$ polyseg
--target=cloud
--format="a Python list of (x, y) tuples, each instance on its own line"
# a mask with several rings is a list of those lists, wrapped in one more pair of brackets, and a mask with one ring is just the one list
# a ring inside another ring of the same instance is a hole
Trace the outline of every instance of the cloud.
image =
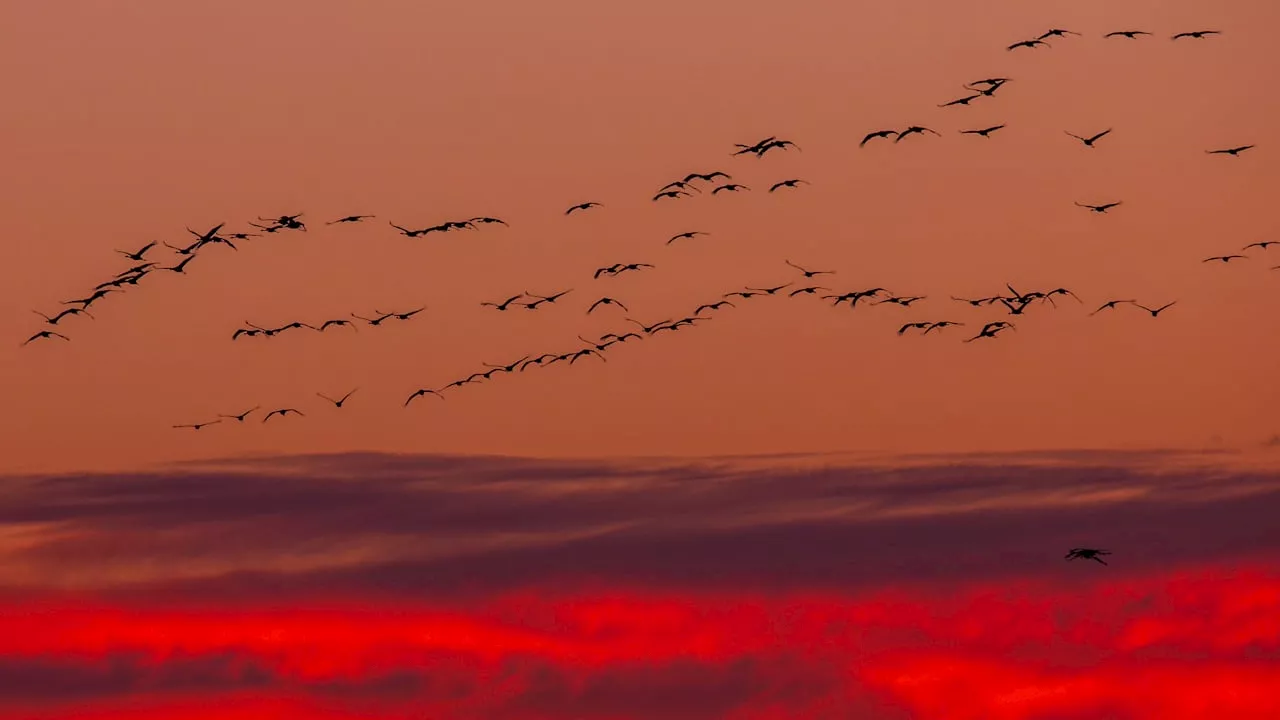
[(0, 583), (11, 592), (69, 589), (224, 598), (304, 597), (310, 594), (481, 595), (549, 584), (733, 589), (815, 587), (854, 589), (893, 583), (1056, 576), (1075, 570), (1059, 560), (1067, 547), (1095, 544), (1115, 550), (1113, 562), (1133, 571), (1276, 553), (1280, 532), (1272, 521), (1280, 507), (1280, 474), (1160, 460), (1158, 453), (1114, 454), (921, 459), (847, 465), (827, 457), (674, 461), (573, 461), (362, 454), (249, 459), (181, 466), (149, 473), (8, 478), (0, 498)]

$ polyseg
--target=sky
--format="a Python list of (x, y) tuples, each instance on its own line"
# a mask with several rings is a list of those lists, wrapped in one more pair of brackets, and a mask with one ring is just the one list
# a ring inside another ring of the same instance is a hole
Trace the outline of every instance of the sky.
[[(1280, 19), (1274, 2), (1163, 0), (880, 4), (681, 2), (230, 0), (218, 3), (68, 1), (19, 4), (0, 31), (6, 102), (0, 121), (0, 224), (9, 270), (0, 298), (0, 360), (7, 406), (0, 434), (0, 717), (465, 718), (1176, 718), (1220, 712), (1239, 718), (1275, 716), (1280, 578), (1274, 571), (1279, 333), (1280, 245), (1226, 264), (1201, 262), (1277, 236), (1273, 208), (1280, 167), (1270, 160), (1280, 101), (1258, 84), (1280, 53), (1267, 35)], [(159, 272), (52, 327), (42, 321), (131, 264), (119, 252), (159, 241), (146, 258), (168, 266), (195, 232), (299, 212), (308, 227), (201, 248), (185, 274)], [(576, 351), (588, 339), (686, 315), (734, 290), (787, 284), (778, 295), (738, 300), (694, 326), (613, 346), (597, 356), (495, 377), (404, 404), (410, 394), (529, 356)], [(410, 321), (232, 339), (234, 330), (423, 308)], [(750, 190), (651, 201), (668, 181), (719, 170)], [(1071, 289), (1018, 315), (952, 300), (1005, 293)], [(880, 286), (919, 303), (835, 307), (818, 296)], [(479, 215), (508, 223), (413, 239), (395, 232)], [(480, 303), (568, 290), (556, 303), (499, 312)], [(939, 107), (987, 76), (1011, 81), (968, 106)], [(799, 147), (733, 158), (734, 148), (774, 135)], [(912, 125), (941, 133), (858, 144), (868, 132)], [(1061, 560), (1075, 546), (1110, 547), (1109, 565)], [(1035, 49), (1005, 49), (1056, 27), (1079, 32)], [(1155, 319), (1130, 304), (1090, 315), (1113, 298), (1172, 307)], [(896, 332), (905, 322), (963, 322), (927, 335)], [(1017, 330), (963, 343), (994, 320), (1014, 320)], [(655, 266), (611, 277), (592, 273), (615, 262)], [(183, 429), (253, 408), (246, 421)], [(1112, 129), (1091, 149), (1070, 137)], [(785, 261), (834, 273), (807, 280)], [(1150, 30), (1151, 37), (1103, 39), (1114, 30)], [(1206, 29), (1221, 35), (1172, 41), (1173, 33)], [(1237, 158), (1204, 151), (1255, 144)], [(20, 342), (47, 328), (71, 337)], [(1121, 201), (1104, 215), (1076, 206)], [(959, 132), (1001, 125), (989, 138)]]

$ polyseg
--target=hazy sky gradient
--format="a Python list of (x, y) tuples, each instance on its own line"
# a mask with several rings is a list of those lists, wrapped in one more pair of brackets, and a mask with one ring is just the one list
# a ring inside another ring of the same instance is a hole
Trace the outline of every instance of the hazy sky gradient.
[[(0, 59), (8, 68), (0, 235), (11, 239), (0, 332), (14, 340), (0, 355), (11, 382), (0, 433), (12, 440), (3, 461), (10, 469), (98, 468), (241, 452), (370, 449), (558, 456), (776, 451), (1252, 446), (1273, 435), (1277, 395), (1273, 257), (1211, 267), (1199, 260), (1274, 236), (1271, 190), (1280, 182), (1271, 154), (1280, 101), (1258, 88), (1258, 72), (1280, 59), (1267, 33), (1280, 17), (1272, 2), (1080, 2), (835, 6), (825, 3), (581, 3), (222, 2), (215, 5), (138, 1), (15, 6)], [(813, 297), (754, 299), (700, 327), (611, 351), (608, 364), (579, 362), (467, 388), (449, 401), (399, 408), (407, 394), (530, 353), (576, 349), (576, 335), (627, 328), (616, 307), (583, 316), (588, 302), (608, 293), (653, 323), (735, 289), (794, 279), (782, 259), (839, 271), (822, 282), (839, 290), (877, 286), (930, 297), (916, 306), (832, 310)], [(113, 249), (189, 239), (184, 230), (302, 211), (313, 229), (209, 249), (182, 276), (154, 276), (61, 325), (74, 341), (16, 347), (41, 324), (30, 309), (53, 310), (126, 266)], [(997, 293), (1007, 281), (1021, 288), (1071, 287), (1088, 303), (1031, 308), (1015, 334), (966, 346), (958, 339), (1004, 311), (974, 310), (946, 298)], [(405, 325), (229, 342), (241, 322), (309, 321), (425, 305), (430, 309)], [(723, 168), (755, 191), (651, 203), (652, 192), (675, 176)], [(308, 418), (182, 434), (169, 427), (259, 405), (300, 407)], [(479, 213), (507, 218), (512, 227), (407, 240), (385, 222), (423, 226)], [(478, 302), (574, 287), (558, 305), (501, 315)], [(998, 74), (1015, 81), (969, 108), (934, 107), (963, 94), (962, 83)], [(733, 144), (775, 134), (795, 140), (804, 151), (730, 159)], [(1113, 297), (1180, 304), (1155, 321), (1130, 308), (1088, 319), (1087, 311)], [(917, 122), (945, 134), (856, 148), (864, 132)], [(1007, 52), (1004, 46), (1056, 26), (1084, 32), (1039, 50)], [(898, 324), (923, 318), (969, 323), (926, 338), (894, 336)], [(614, 262), (653, 262), (657, 270), (591, 281), (593, 269)], [(367, 226), (320, 227), (321, 222), (354, 212), (380, 215)], [(341, 414), (314, 396), (362, 388)], [(1110, 127), (1116, 131), (1091, 151), (1068, 137)], [(1168, 41), (1171, 33), (1206, 27), (1225, 33), (1202, 41)], [(1126, 203), (1104, 217), (1071, 204), (1122, 199)], [(1242, 158), (1204, 155), (1206, 148), (1256, 143)], [(814, 184), (769, 196), (763, 187), (792, 176)], [(987, 141), (955, 131), (999, 123), (1009, 125)], [(607, 207), (566, 219), (563, 208), (588, 199)], [(1157, 33), (1132, 42), (1100, 34), (1133, 27)], [(664, 247), (670, 234), (701, 229), (713, 235)]]

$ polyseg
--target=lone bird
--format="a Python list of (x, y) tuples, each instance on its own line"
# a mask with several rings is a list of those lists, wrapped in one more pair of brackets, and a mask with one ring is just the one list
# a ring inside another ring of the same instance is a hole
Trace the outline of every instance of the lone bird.
[(498, 303), (490, 302), (481, 302), (480, 305), (493, 307), (500, 311), (505, 311), (516, 301), (526, 296), (522, 293), (510, 297), (503, 301)]
[(233, 419), (239, 422), (243, 422), (248, 415), (260, 408), (256, 406), (237, 415), (228, 415), (218, 414), (219, 418)]
[(54, 331), (45, 330), (36, 333), (26, 340), (20, 345), (24, 346), (38, 339), (49, 339), (55, 337), (68, 341), (71, 339), (70, 338)]
[(1033, 49), (1039, 46), (1051, 47), (1048, 43), (1041, 39), (1037, 38), (1014, 43), (1006, 47), (1010, 51), (1020, 48), (1026, 48)]
[(137, 251), (131, 252), (120, 250), (116, 250), (116, 252), (122, 254), (127, 258), (136, 262), (143, 262), (146, 253), (158, 243), (154, 241), (145, 245)]
[(173, 425), (173, 428), (178, 429), (192, 429), (197, 431), (206, 426), (220, 423), (222, 420), (214, 420), (201, 423), (183, 424)]
[(1174, 305), (1178, 301), (1172, 301), (1158, 308), (1153, 309), (1137, 303), (1135, 301), (1134, 305), (1150, 313), (1153, 318), (1158, 317), (1161, 312)]
[(1100, 213), (1104, 213), (1113, 208), (1122, 204), (1122, 201), (1118, 201), (1099, 205), (1092, 205), (1076, 202), (1075, 205), (1088, 209), (1093, 212)]
[(1133, 304), (1137, 301), (1131, 300), (1112, 300), (1103, 304), (1096, 310), (1089, 314), (1091, 316), (1095, 315), (1104, 310), (1115, 308), (1118, 304), (1126, 303)]
[(624, 304), (617, 300), (610, 297), (603, 297), (592, 303), (587, 310), (585, 314), (589, 314), (600, 305), (615, 305), (625, 311), (623, 312), (630, 312)]
[(938, 105), (938, 107), (967, 106), (974, 100), (985, 96), (983, 93), (977, 93), (966, 96)]
[(652, 201), (657, 201), (661, 199), (668, 198), (673, 199), (683, 197), (690, 197), (692, 194), (681, 190), (670, 190), (666, 191), (660, 192), (653, 196)]
[(1280, 241), (1261, 241), (1248, 244), (1241, 249), (1247, 250), (1253, 247), (1257, 247), (1265, 251), (1269, 246), (1280, 244)]
[(445, 396), (436, 390), (425, 388), (420, 388), (410, 395), (404, 404), (406, 407), (416, 398), (431, 394), (443, 400)]
[(1170, 39), (1175, 40), (1182, 38), (1186, 38), (1201, 39), (1211, 35), (1215, 35), (1220, 34), (1220, 31), (1214, 30), (1201, 30), (1199, 31), (1183, 32), (1175, 34)]
[(737, 192), (745, 190), (750, 190), (750, 188), (744, 185), (732, 183), (728, 183), (714, 188), (711, 194), (713, 195), (723, 191), (726, 192)]
[(1070, 31), (1062, 29), (1055, 28), (1049, 30), (1042, 34), (1037, 39), (1042, 40), (1051, 37), (1064, 37), (1068, 35), (1080, 36), (1080, 33)]
[(917, 134), (921, 135), (926, 132), (931, 133), (941, 138), (941, 134), (934, 130), (926, 127), (913, 125), (898, 133), (898, 134), (894, 141), (896, 144), (909, 135)]
[(690, 239), (697, 236), (703, 235), (707, 235), (710, 233), (699, 231), (689, 231), (674, 235), (665, 243), (668, 245), (678, 240), (685, 239)]
[(1092, 560), (1105, 565), (1108, 565), (1100, 556), (1112, 554), (1109, 551), (1100, 549), (1088, 548), (1073, 548), (1064, 557), (1065, 560), (1085, 559)]
[(811, 278), (818, 275), (827, 274), (835, 274), (835, 271), (808, 270), (788, 260), (784, 259), (784, 263), (791, 267), (801, 271), (804, 278)]
[(898, 135), (898, 131), (889, 129), (871, 132), (866, 134), (859, 144), (859, 148), (865, 146), (870, 140), (880, 138), (885, 138)]
[(373, 215), (349, 215), (327, 223), (325, 224), (353, 223), (360, 222), (365, 219), (370, 219), (376, 217)]
[(271, 411), (265, 415), (262, 422), (265, 423), (272, 417), (278, 415), (283, 417), (291, 413), (301, 416), (305, 415), (298, 410), (291, 408), (283, 408)]
[(963, 341), (967, 343), (982, 338), (995, 338), (999, 332), (1008, 329), (1016, 329), (1011, 323), (1002, 321), (997, 321), (988, 323), (981, 329), (978, 335)]
[(1063, 131), (1068, 135), (1081, 141), (1086, 146), (1092, 148), (1097, 141), (1112, 132), (1111, 127), (1094, 135), (1089, 137), (1085, 137), (1077, 135), (1068, 131)]
[(602, 207), (601, 203), (595, 202), (584, 202), (572, 206), (566, 210), (564, 214), (568, 215), (576, 211), (584, 211), (593, 208)]
[(1230, 254), (1232, 255), (1212, 256), (1201, 261), (1206, 262), (1219, 261), (1225, 264), (1234, 259), (1242, 259), (1248, 257), (1240, 254)]
[(1223, 149), (1206, 151), (1207, 154), (1222, 154), (1229, 155), (1234, 157), (1239, 156), (1240, 153), (1255, 147), (1254, 145), (1246, 145)]
[(1152, 33), (1144, 31), (1132, 30), (1128, 30), (1126, 31), (1116, 31), (1110, 32), (1104, 35), (1103, 38), (1120, 37), (1124, 37), (1128, 39), (1136, 39), (1137, 36), (1142, 35), (1151, 35)]

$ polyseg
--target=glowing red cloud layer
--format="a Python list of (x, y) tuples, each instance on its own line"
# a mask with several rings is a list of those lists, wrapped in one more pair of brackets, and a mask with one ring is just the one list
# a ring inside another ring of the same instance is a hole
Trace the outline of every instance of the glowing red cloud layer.
[[(1115, 568), (1078, 567), (1080, 584), (929, 587), (854, 596), (793, 593), (777, 596), (652, 594), (630, 588), (566, 598), (521, 591), (464, 608), (413, 604), (320, 604), (309, 607), (155, 609), (57, 601), (0, 605), (0, 673), (26, 673), (22, 694), (0, 689), (0, 717), (59, 718), (429, 718), (829, 717), (855, 708), (858, 717), (1035, 720), (1054, 718), (1280, 718), (1280, 572), (1206, 570), (1117, 580)], [(41, 695), (39, 679), (60, 669), (115, 668), (98, 696), (70, 697), (53, 689)]]

